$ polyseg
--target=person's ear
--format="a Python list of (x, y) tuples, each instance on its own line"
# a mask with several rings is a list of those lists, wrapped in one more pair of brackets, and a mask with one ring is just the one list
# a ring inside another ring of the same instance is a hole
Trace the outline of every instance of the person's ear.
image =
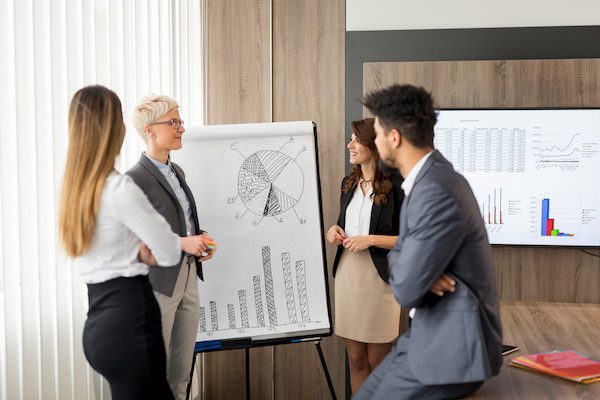
[(155, 135), (153, 129), (150, 125), (145, 125), (144, 129), (146, 136), (150, 139), (156, 138), (155, 137)]
[(392, 143), (391, 141), (392, 148), (398, 148), (401, 144), (403, 139), (401, 134), (397, 129), (393, 129), (390, 131), (390, 135), (392, 135)]

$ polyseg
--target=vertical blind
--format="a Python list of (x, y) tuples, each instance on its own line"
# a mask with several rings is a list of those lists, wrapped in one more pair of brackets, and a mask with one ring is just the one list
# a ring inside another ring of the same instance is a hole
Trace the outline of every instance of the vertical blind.
[(57, 213), (68, 142), (67, 124), (69, 103), (75, 92), (86, 85), (101, 84), (115, 91), (122, 103), (128, 133), (115, 167), (122, 173), (136, 162), (145, 146), (130, 123), (131, 110), (140, 98), (148, 93), (167, 94), (180, 102), (181, 114), (187, 125), (201, 125), (203, 120), (201, 1), (197, 0), (0, 0), (0, 399), (110, 399), (106, 383), (99, 380), (87, 363), (83, 351), (81, 338), (87, 310), (87, 288), (60, 248), (57, 230)]

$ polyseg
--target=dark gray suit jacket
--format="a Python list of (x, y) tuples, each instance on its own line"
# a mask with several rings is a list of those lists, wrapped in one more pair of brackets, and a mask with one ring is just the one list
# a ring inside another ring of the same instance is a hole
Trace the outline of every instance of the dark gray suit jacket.
[[(502, 363), (502, 335), (497, 286), (488, 237), (476, 200), (469, 185), (462, 175), (455, 172), (451, 164), (436, 150), (427, 160), (418, 175), (410, 193), (404, 200), (400, 216), (400, 234), (395, 246), (388, 255), (390, 270), (390, 282), (397, 300), (404, 308), (417, 308), (409, 334), (401, 338), (398, 347), (406, 349), (411, 370), (420, 382), (426, 385), (450, 384), (482, 381), (498, 374)], [(440, 275), (445, 272), (457, 281), (455, 293), (448, 292), (441, 298), (428, 291)]]
[[(186, 228), (183, 210), (176, 196), (168, 182), (158, 169), (143, 153), (138, 162), (131, 169), (126, 172), (144, 192), (154, 207), (170, 224), (173, 231), (183, 237), (186, 237)], [(178, 264), (170, 267), (150, 267), (149, 278), (153, 289), (168, 296), (172, 296), (185, 252), (182, 251), (181, 258)], [(182, 169), (176, 163), (171, 163), (176, 173), (177, 177), (189, 200), (196, 231), (198, 235), (203, 232), (199, 227), (197, 212), (194, 198), (185, 180), (185, 176)], [(203, 280), (202, 267), (195, 256), (198, 277)]]

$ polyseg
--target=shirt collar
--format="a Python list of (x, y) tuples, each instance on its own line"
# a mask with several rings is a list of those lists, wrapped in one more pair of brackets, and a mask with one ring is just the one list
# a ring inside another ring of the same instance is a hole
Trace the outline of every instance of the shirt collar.
[(167, 177), (172, 168), (171, 165), (170, 159), (168, 158), (167, 164), (164, 164), (154, 159), (148, 155), (144, 152), (143, 153), (158, 169), (165, 177)]
[(435, 150), (432, 151), (423, 156), (412, 169), (404, 180), (400, 187), (405, 191), (405, 196), (408, 196), (413, 187), (417, 176), (425, 163), (430, 156)]

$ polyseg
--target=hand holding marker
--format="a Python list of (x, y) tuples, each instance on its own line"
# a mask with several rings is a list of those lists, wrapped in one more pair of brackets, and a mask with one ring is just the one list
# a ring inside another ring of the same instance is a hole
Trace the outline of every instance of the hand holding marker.
[(207, 250), (214, 250), (218, 244), (212, 240), (208, 239), (209, 238), (204, 237), (205, 241), (208, 243), (208, 247)]

